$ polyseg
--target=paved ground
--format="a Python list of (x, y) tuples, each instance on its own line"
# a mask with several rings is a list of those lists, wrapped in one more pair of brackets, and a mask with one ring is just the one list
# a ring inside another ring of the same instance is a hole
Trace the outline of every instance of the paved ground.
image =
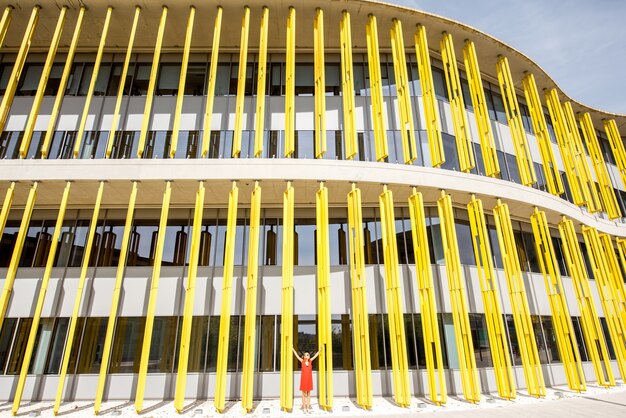
[[(333, 412), (327, 412), (319, 409), (316, 400), (312, 399), (314, 413), (305, 415), (299, 408), (301, 404), (299, 398), (295, 398), (294, 411), (290, 413), (280, 411), (278, 400), (265, 400), (255, 404), (255, 408), (249, 415), (244, 415), (239, 403), (235, 402), (230, 403), (222, 415), (216, 413), (211, 401), (199, 401), (189, 403), (182, 416), (211, 417), (217, 416), (227, 418), (241, 417), (260, 418), (287, 417), (291, 418), (308, 417), (328, 417), (335, 416), (349, 418), (361, 417), (374, 418), (404, 418), (418, 415), (445, 418), (542, 418), (563, 417), (561, 418), (594, 417), (619, 418), (626, 417), (626, 386), (623, 385), (608, 389), (590, 385), (587, 391), (581, 394), (575, 393), (562, 388), (548, 389), (546, 397), (541, 399), (532, 398), (520, 392), (513, 402), (484, 396), (479, 404), (470, 404), (457, 398), (451, 398), (445, 406), (437, 406), (427, 403), (422, 399), (415, 398), (410, 408), (398, 408), (389, 398), (375, 398), (372, 410), (368, 411), (360, 410), (349, 398), (336, 398)], [(100, 416), (138, 417), (131, 402), (107, 402), (102, 405)], [(146, 410), (139, 417), (146, 418), (178, 416), (175, 412), (171, 401), (159, 402), (145, 401)], [(62, 406), (59, 416), (68, 417), (93, 417), (93, 402), (74, 402)], [(38, 403), (24, 403), (20, 409), (18, 416), (52, 416), (52, 402), (40, 402)], [(11, 403), (0, 403), (0, 417), (11, 417)]]

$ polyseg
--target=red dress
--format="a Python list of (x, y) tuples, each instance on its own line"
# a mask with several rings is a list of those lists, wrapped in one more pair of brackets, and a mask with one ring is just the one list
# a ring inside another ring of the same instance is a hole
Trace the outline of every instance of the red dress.
[(306, 365), (304, 359), (301, 363), (301, 370), (300, 391), (310, 391), (313, 389), (312, 374), (312, 361), (309, 360), (308, 365)]

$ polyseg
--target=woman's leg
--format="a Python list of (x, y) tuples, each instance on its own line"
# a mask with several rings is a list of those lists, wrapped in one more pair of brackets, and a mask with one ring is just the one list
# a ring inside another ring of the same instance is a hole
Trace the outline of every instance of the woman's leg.
[(302, 404), (301, 409), (305, 410), (306, 408), (306, 398), (305, 391), (301, 391), (302, 399)]

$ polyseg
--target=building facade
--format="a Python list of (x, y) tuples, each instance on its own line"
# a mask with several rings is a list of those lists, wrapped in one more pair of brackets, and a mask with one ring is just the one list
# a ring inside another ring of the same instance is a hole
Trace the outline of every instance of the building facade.
[(292, 350), (321, 351), (313, 375), (320, 408), (333, 409), (333, 396), (351, 396), (364, 408), (372, 407), (372, 396), (390, 396), (403, 407), (419, 396), (443, 405), (450, 394), (475, 402), (488, 392), (510, 400), (519, 390), (540, 398), (552, 384), (584, 392), (587, 381), (610, 387), (626, 375), (626, 187), (625, 116), (592, 109), (569, 98), (539, 66), (516, 50), (466, 25), (423, 12), (372, 1), (232, 1), (219, 3), (97, 1), (26, 1), (3, 3), (0, 27), (0, 196), (4, 196), (0, 220), (0, 400), (13, 402), (14, 414), (25, 401), (55, 401), (55, 414), (70, 400), (95, 400), (95, 413), (106, 400), (133, 400), (139, 412), (144, 401), (171, 399), (179, 412), (194, 399), (213, 399), (219, 411), (227, 400), (238, 400), (250, 412), (254, 398), (280, 398), (281, 408), (291, 410), (299, 378)]

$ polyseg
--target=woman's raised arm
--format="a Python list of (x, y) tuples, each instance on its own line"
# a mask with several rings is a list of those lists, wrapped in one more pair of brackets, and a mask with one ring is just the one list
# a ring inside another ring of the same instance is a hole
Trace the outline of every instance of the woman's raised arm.
[(298, 360), (300, 362), (304, 361), (303, 360), (298, 354), (294, 347), (292, 347), (292, 350), (294, 354)]

